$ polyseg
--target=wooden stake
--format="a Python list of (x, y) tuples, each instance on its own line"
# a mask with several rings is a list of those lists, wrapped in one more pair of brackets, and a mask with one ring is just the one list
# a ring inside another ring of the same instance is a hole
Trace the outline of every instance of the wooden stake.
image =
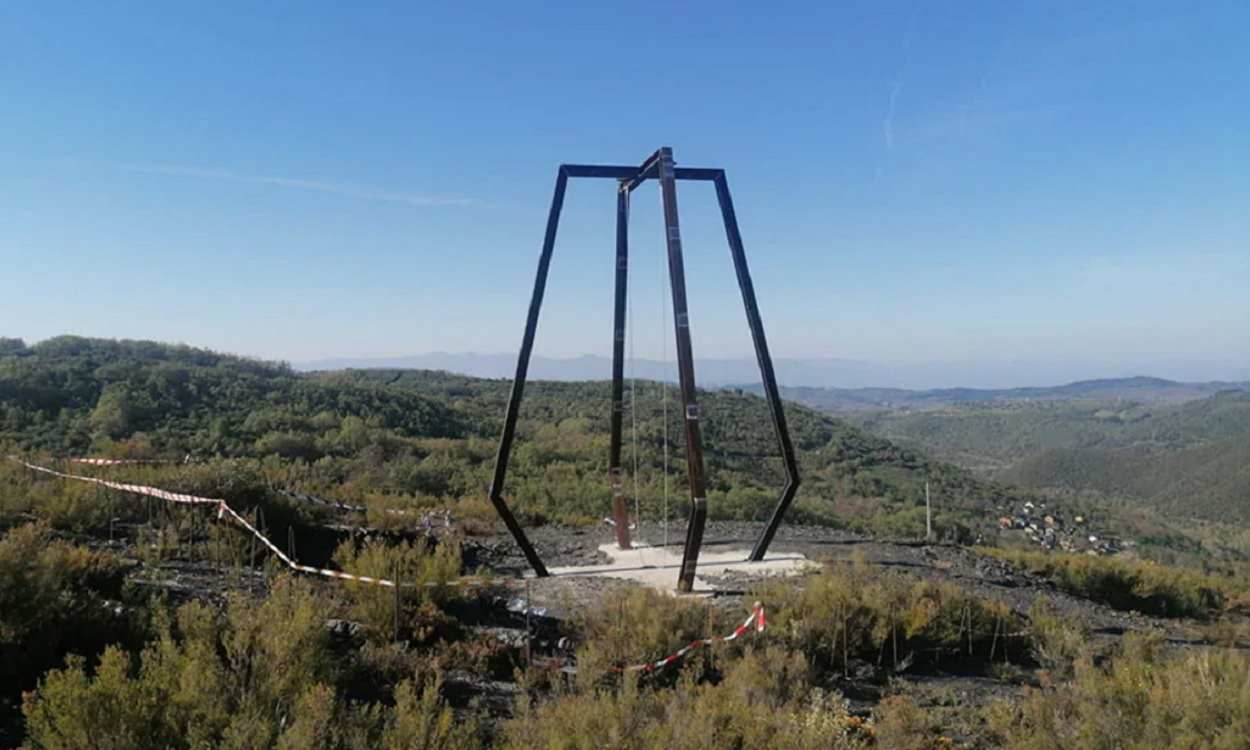
[(399, 562), (393, 563), (392, 580), (394, 583), (394, 612), (393, 635), (393, 642), (398, 642), (400, 615), (400, 576)]
[(848, 630), (849, 626), (849, 616), (844, 607), (842, 611), (842, 632), (844, 659), (844, 678), (849, 679), (849, 634)]
[(882, 665), (884, 657), (884, 653), (888, 644), (889, 640), (887, 635), (883, 640), (880, 646), (878, 655), (877, 666), (879, 667)]
[(1004, 619), (1002, 628), (1003, 628), (1004, 656), (1004, 663), (1009, 662), (1009, 645), (1010, 641), (1006, 629), (1006, 623)]
[(925, 485), (926, 524), (926, 542), (932, 541), (931, 507), (930, 492), (930, 485), (928, 480), (926, 480)]
[[(259, 522), (258, 528), (262, 536), (266, 539), (271, 538), (268, 533), (267, 524), (263, 509), (257, 505), (257, 510)], [(269, 570), (266, 564), (268, 557), (262, 550), (262, 555), (258, 564), (267, 585), (269, 581)]]
[[(710, 634), (714, 632), (712, 624), (712, 607), (709, 599), (708, 605), (706, 609), (707, 613), (707, 623), (704, 632)], [(709, 655), (709, 668), (713, 673), (715, 670), (715, 662), (713, 648), (710, 646), (706, 649)], [(754, 644), (754, 630), (752, 630), (752, 640)]]
[(897, 645), (897, 636), (896, 623), (894, 619), (894, 613), (891, 609), (890, 623), (891, 621), (891, 635), (893, 658), (893, 666), (896, 671), (898, 666)]
[[(256, 537), (254, 533), (249, 536), (249, 556), (248, 561), (249, 565), (255, 569), (256, 554), (255, 550), (256, 544)], [(259, 530), (259, 506), (254, 506), (253, 510), (252, 527)]]
[(972, 625), (973, 623), (970, 603), (966, 605), (967, 619), (967, 641), (968, 645), (967, 652), (970, 657), (973, 650), (973, 632)]

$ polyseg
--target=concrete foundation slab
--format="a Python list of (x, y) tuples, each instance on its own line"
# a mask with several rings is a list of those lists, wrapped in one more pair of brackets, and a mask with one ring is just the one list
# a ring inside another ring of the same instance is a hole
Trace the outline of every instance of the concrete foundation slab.
[[(642, 541), (636, 541), (631, 550), (621, 550), (611, 542), (599, 546), (599, 550), (610, 559), (608, 563), (599, 565), (553, 567), (549, 570), (553, 577), (595, 577), (625, 579), (670, 592), (675, 590), (681, 562), (681, 548), (676, 546), (664, 547), (651, 546)], [(792, 553), (773, 553), (760, 562), (748, 562), (749, 549), (704, 549), (700, 555), (693, 593), (707, 595), (717, 590), (704, 576), (743, 575), (762, 578), (771, 575), (787, 575), (799, 573), (816, 565), (802, 554)]]

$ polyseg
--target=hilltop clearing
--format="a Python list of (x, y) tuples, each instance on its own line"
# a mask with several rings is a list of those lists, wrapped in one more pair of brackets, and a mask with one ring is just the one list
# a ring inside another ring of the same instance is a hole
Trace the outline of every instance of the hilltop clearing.
[[(509, 496), (547, 562), (573, 569), (554, 579), (523, 580), (524, 560), (483, 499), (508, 383), (420, 370), (297, 374), (281, 366), (150, 343), (60, 339), (30, 347), (5, 345), (0, 364), (5, 451), (68, 473), (179, 493), (153, 496), (35, 471), (8, 459), (0, 467), (0, 651), (5, 672), (0, 703), (0, 743), (45, 747), (503, 748), (617, 747), (1025, 747), (1074, 723), (1145, 745), (1195, 744), (1236, 736), (1248, 720), (1236, 689), (1249, 674), (1246, 576), (1235, 549), (1218, 551), (1163, 526), (1139, 526), (1106, 556), (1059, 552), (1123, 519), (1100, 508), (1019, 492), (798, 405), (787, 407), (806, 482), (792, 517), (780, 529), (772, 554), (802, 554), (817, 570), (797, 578), (767, 577), (747, 568), (713, 576), (716, 598), (678, 598), (624, 581), (580, 576), (613, 534), (606, 524), (607, 383), (535, 383), (526, 400)], [(740, 548), (756, 536), (781, 480), (764, 401), (736, 391), (703, 392), (712, 511), (707, 549)], [(639, 539), (664, 540), (664, 388), (648, 381), (637, 392)], [(682, 443), (670, 412), (668, 532), (673, 545), (684, 531)], [(937, 543), (922, 542), (924, 482), (938, 500)], [(1141, 561), (1144, 554), (1199, 549), (1185, 569)], [(97, 465), (62, 460), (75, 452), (152, 462)], [(1163, 705), (1204, 721), (1167, 722)], [(210, 499), (201, 505), (167, 501), (186, 495)]]

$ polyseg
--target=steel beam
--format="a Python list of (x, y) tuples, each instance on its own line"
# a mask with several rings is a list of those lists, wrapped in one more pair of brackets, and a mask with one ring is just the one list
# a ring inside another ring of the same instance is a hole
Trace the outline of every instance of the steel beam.
[(503, 498), (504, 484), (535, 336), (568, 178), (566, 170), (562, 167), (558, 172), (525, 328), (497, 455), (494, 474), (490, 491), (490, 500), (538, 577), (547, 577), (548, 571)]
[(637, 176), (638, 166), (589, 165), (579, 164), (565, 164), (560, 167), (571, 178), (605, 178), (619, 180), (629, 180)]
[(688, 593), (692, 588), (706, 520), (707, 510), (703, 455), (686, 290), (673, 161), (671, 148), (660, 148), (655, 157), (657, 178), (660, 183), (672, 295), (680, 389), (682, 397), (688, 478), (691, 507), (677, 590)]
[(769, 522), (753, 546), (749, 560), (762, 561), (787, 509), (792, 502), (801, 481), (769, 350), (727, 181), (723, 173), (715, 178), (715, 186), (733, 262), (759, 366), (763, 388), (769, 405), (775, 433), (779, 442), (787, 478)]
[[(629, 192), (631, 192), (647, 179), (656, 176), (657, 172), (657, 168), (661, 155), (664, 149), (659, 149), (644, 161), (635, 171), (635, 175), (631, 178), (623, 181), (622, 188)], [(669, 154), (671, 159), (671, 148)]]
[(691, 508), (677, 589), (692, 590), (706, 518), (706, 485), (684, 273), (684, 263), (676, 199), (676, 180), (714, 181), (762, 380), (788, 478), (769, 522), (752, 549), (750, 560), (762, 560), (799, 486), (800, 478), (730, 194), (723, 169), (674, 167), (671, 149), (662, 147), (638, 167), (603, 165), (561, 165), (558, 173), (521, 348), (498, 451), (490, 493), (492, 503), (538, 577), (549, 574), (503, 498), (504, 485), (568, 177), (608, 178), (618, 180), (616, 279), (613, 339), (612, 407), (609, 466), (613, 487), (613, 515), (616, 521), (618, 545), (627, 549), (630, 543), (621, 462), (623, 407), (623, 368), (628, 262), (628, 221), (630, 193), (649, 178), (660, 182), (673, 305)]
[[(653, 156), (641, 166), (588, 165), (582, 164), (565, 164), (560, 167), (570, 178), (601, 178), (614, 179), (624, 182), (627, 190), (631, 192), (646, 180), (655, 177)], [(673, 174), (677, 180), (712, 181), (723, 174), (723, 170), (712, 168), (698, 168), (676, 167)]]
[(699, 181), (713, 181), (723, 176), (724, 172), (720, 169), (710, 168), (692, 168), (678, 167), (674, 169), (675, 178), (680, 181), (682, 180)]
[(609, 473), (612, 492), (612, 512), (618, 548), (628, 551), (631, 547), (628, 513), (624, 491), (621, 461), (623, 411), (623, 370), (626, 329), (626, 312), (628, 273), (628, 232), (629, 192), (622, 187), (617, 194), (615, 276), (612, 377), (612, 409), (610, 421)]

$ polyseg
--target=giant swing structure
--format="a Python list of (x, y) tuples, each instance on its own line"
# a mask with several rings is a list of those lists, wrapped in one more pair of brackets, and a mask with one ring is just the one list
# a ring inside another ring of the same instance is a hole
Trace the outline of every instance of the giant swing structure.
[(634, 190), (650, 178), (660, 183), (684, 430), (690, 509), (677, 587), (682, 593), (692, 590), (707, 515), (704, 464), (676, 190), (677, 181), (712, 182), (716, 192), (762, 380), (787, 479), (768, 522), (753, 545), (748, 560), (761, 562), (799, 486), (800, 478), (726, 177), (723, 169), (675, 167), (671, 148), (663, 147), (638, 166), (580, 165), (565, 164), (559, 167), (516, 370), (499, 445), (489, 498), (538, 577), (548, 576), (547, 569), (505, 501), (503, 493), (521, 402), (564, 198), (569, 178), (599, 178), (617, 180), (615, 280), (609, 464), (609, 477), (612, 484), (612, 511), (619, 548), (628, 549), (631, 543), (621, 461), (623, 408), (624, 357), (629, 238), (628, 234), (630, 198)]

